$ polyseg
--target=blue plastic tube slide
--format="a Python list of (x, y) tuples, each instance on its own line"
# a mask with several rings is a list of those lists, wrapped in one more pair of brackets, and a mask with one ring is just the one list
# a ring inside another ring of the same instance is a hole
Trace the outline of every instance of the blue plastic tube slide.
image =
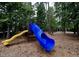
[(40, 28), (36, 23), (30, 23), (29, 26), (30, 31), (33, 32), (36, 38), (40, 45), (46, 52), (50, 52), (54, 49), (55, 45), (55, 40), (54, 39), (47, 36)]

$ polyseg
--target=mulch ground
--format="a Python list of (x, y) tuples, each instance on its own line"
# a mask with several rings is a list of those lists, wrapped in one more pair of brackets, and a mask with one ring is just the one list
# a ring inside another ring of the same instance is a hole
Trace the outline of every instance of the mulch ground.
[(78, 37), (74, 35), (73, 34), (72, 32), (68, 32), (65, 34), (62, 32), (54, 32), (56, 33), (49, 35), (47, 32), (47, 35), (55, 39), (56, 45), (53, 51), (50, 52), (52, 53), (48, 53), (43, 50), (40, 46), (38, 42), (37, 42), (35, 38), (27, 38), (27, 36), (25, 37), (26, 36), (22, 36), (18, 38), (14, 41), (8, 46), (7, 47), (5, 46), (0, 46), (0, 57), (57, 57), (55, 56), (60, 57), (65, 57), (63, 56), (72, 57), (75, 56), (73, 57), (79, 56), (79, 37)]

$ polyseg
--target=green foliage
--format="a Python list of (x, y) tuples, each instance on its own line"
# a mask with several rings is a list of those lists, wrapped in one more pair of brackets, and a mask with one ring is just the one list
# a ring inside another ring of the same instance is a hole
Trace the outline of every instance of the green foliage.
[(43, 2), (39, 2), (41, 3), (38, 3), (37, 10), (37, 22), (40, 26), (40, 27), (44, 29), (45, 27), (45, 16), (46, 16), (44, 3)]
[[(0, 26), (0, 27), (2, 30), (0, 31), (7, 32), (9, 37), (10, 32), (11, 32), (15, 34), (16, 32), (18, 32), (19, 30), (27, 29), (27, 26), (30, 20), (27, 19), (30, 19), (30, 16), (34, 14), (33, 10), (32, 10), (32, 5), (31, 4), (29, 1), (28, 3), (21, 3), (21, 2), (18, 2), (18, 3), (17, 2), (3, 2), (3, 3), (0, 3), (0, 25), (3, 25), (3, 26)], [(5, 29), (5, 31), (3, 30), (3, 27)], [(5, 25), (6, 24), (6, 25)], [(5, 28), (4, 27), (5, 27)], [(13, 34), (12, 34), (13, 35)]]
[(47, 16), (47, 21), (48, 19), (47, 25), (48, 23), (50, 28), (48, 29), (52, 31), (52, 32), (56, 31), (57, 27), (57, 21), (54, 15), (55, 15), (54, 12), (53, 7), (48, 7)]
[[(54, 7), (52, 6), (50, 7), (48, 2), (38, 2), (34, 4), (36, 5), (32, 5), (32, 3), (30, 2), (17, 2), (19, 3), (15, 2), (2, 2), (4, 3), (0, 3), (0, 32), (4, 33), (2, 34), (7, 33), (6, 37), (7, 36), (11, 36), (8, 34), (12, 34), (13, 35), (19, 31), (21, 31), (25, 29), (28, 29), (29, 23), (32, 22), (37, 23), (43, 30), (47, 30), (52, 31), (52, 32), (57, 30), (58, 29), (65, 30), (63, 31), (67, 30), (71, 30), (71, 28), (73, 32), (74, 31), (78, 33), (79, 31), (79, 3), (77, 2), (78, 3), (74, 2), (66, 2), (68, 3), (62, 2), (55, 2)], [(36, 17), (33, 16), (36, 15)]]
[[(72, 29), (77, 29), (73, 31), (78, 31), (78, 29), (79, 21), (78, 23), (79, 19), (79, 3), (77, 2), (67, 2), (69, 3), (61, 2), (63, 3), (59, 2), (56, 2), (55, 5), (55, 10), (56, 8), (55, 14), (56, 12), (56, 18), (57, 16), (60, 20), (61, 22), (62, 30), (63, 28), (65, 32), (65, 29), (69, 29), (68, 28)], [(77, 27), (77, 28), (76, 28), (76, 27)]]
[(52, 20), (50, 22), (50, 26), (52, 31), (56, 31), (57, 27), (57, 20), (53, 18), (51, 18)]

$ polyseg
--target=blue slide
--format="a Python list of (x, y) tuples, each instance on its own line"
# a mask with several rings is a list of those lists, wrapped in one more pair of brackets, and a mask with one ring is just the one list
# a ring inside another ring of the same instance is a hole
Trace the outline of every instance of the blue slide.
[(50, 38), (42, 31), (38, 25), (34, 23), (30, 23), (29, 26), (29, 30), (34, 33), (35, 36), (37, 40), (42, 47), (46, 52), (51, 52), (54, 48), (55, 47), (55, 43), (54, 39)]

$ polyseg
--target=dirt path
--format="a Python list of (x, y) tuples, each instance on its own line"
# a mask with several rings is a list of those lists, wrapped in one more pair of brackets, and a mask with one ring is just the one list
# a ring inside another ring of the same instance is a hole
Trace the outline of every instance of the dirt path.
[(35, 41), (32, 39), (25, 37), (21, 37), (17, 38), (14, 42), (12, 42), (10, 46), (6, 47), (2, 46), (0, 46), (0, 56), (3, 57), (1, 56), (5, 57), (3, 56), (10, 57), (21, 57), (19, 56), (23, 57), (27, 57), (25, 56), (30, 57), (28, 56), (33, 57), (40, 56), (38, 57), (46, 56), (50, 57), (57, 56), (63, 56), (61, 57), (66, 56), (72, 56), (70, 57), (75, 56), (79, 56), (79, 38), (74, 36), (73, 33), (68, 32), (68, 33), (65, 34), (61, 32), (57, 32), (55, 33), (51, 36), (55, 39), (56, 43), (55, 49), (50, 53), (46, 53), (39, 45), (37, 41)]

